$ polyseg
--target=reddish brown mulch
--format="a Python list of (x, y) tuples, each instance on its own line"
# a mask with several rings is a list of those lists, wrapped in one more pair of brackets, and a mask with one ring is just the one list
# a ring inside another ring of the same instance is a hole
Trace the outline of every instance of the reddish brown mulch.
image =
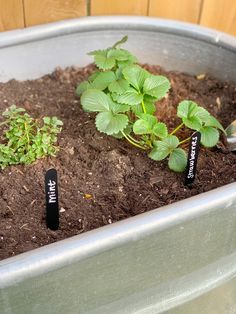
[[(0, 112), (13, 104), (24, 107), (30, 114), (36, 117), (48, 115), (55, 115), (64, 121), (64, 127), (59, 139), (61, 150), (56, 158), (47, 158), (29, 166), (18, 166), (10, 167), (0, 172), (0, 260), (47, 244), (62, 239), (154, 209), (235, 181), (236, 177), (236, 155), (226, 151), (222, 145), (217, 148), (209, 149), (201, 149), (198, 165), (197, 178), (192, 189), (183, 185), (184, 174), (180, 174), (168, 171), (167, 162), (155, 162), (146, 157), (146, 153), (132, 147), (125, 141), (112, 138), (98, 132), (94, 124), (94, 116), (83, 112), (74, 91), (76, 84), (85, 78), (94, 69), (92, 65), (82, 69), (72, 68), (63, 71), (58, 69), (53, 73), (37, 80), (21, 82), (12, 80), (4, 84), (0, 84)], [(187, 74), (165, 71), (159, 67), (145, 65), (150, 71), (167, 75), (171, 81), (172, 87), (168, 97), (160, 102), (157, 113), (158, 118), (168, 123), (171, 129), (178, 122), (175, 116), (177, 104), (184, 99), (191, 99), (208, 109), (225, 127), (236, 118), (236, 85), (219, 81), (210, 77), (200, 80)], [(45, 225), (44, 190), (44, 175), (46, 170), (51, 167), (58, 169), (60, 186), (60, 229), (56, 232), (47, 229)], [(87, 198), (85, 194), (90, 194), (91, 198)]]

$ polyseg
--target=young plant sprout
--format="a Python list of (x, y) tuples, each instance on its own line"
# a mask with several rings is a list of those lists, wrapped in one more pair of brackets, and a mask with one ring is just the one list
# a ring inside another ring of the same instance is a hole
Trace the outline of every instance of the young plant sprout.
[(44, 117), (42, 121), (34, 119), (27, 114), (23, 108), (17, 108), (14, 104), (2, 114), (6, 120), (0, 123), (0, 127), (3, 128), (3, 132), (0, 143), (0, 170), (10, 165), (23, 164), (30, 164), (40, 158), (47, 156), (55, 156), (58, 150), (56, 145), (58, 133), (61, 131), (62, 121), (55, 117)]
[(127, 41), (127, 35), (113, 46), (104, 50), (98, 50), (88, 53), (94, 57), (94, 61), (98, 70), (94, 73), (85, 81), (78, 85), (76, 92), (81, 98), (81, 103), (84, 110), (88, 112), (97, 112), (95, 121), (97, 129), (101, 132), (119, 138), (124, 138), (131, 144), (136, 147), (147, 151), (150, 158), (158, 161), (168, 158), (168, 165), (171, 170), (178, 172), (184, 171), (187, 163), (187, 157), (182, 145), (188, 142), (190, 138), (179, 139), (177, 135), (178, 131), (184, 127), (201, 133), (201, 144), (206, 147), (212, 147), (216, 145), (219, 139), (219, 130), (224, 131), (222, 125), (206, 110), (191, 100), (184, 100), (178, 104), (177, 115), (180, 119), (180, 123), (173, 131), (169, 132), (167, 125), (157, 119), (155, 115), (156, 107), (156, 102), (164, 97), (170, 88), (170, 82), (166, 77), (159, 75), (153, 75), (138, 65), (136, 57), (126, 50), (119, 47)]

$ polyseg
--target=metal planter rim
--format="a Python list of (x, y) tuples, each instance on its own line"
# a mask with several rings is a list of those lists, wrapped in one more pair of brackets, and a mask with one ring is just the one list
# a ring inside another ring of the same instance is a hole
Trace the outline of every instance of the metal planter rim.
[[(0, 289), (15, 287), (50, 273), (56, 272), (89, 259), (111, 251), (118, 250), (125, 246), (142, 242), (156, 234), (158, 236), (172, 229), (189, 224), (196, 220), (200, 220), (217, 214), (222, 207), (225, 211), (235, 212), (236, 204), (236, 182), (205, 193), (180, 201), (116, 223), (76, 236), (6, 259), (0, 262)], [(75, 33), (92, 32), (95, 28), (102, 31), (107, 29), (122, 30), (126, 28), (145, 31), (159, 32), (165, 34), (172, 34), (176, 36), (184, 36), (194, 40), (206, 43), (236, 54), (236, 38), (217, 31), (191, 24), (154, 18), (126, 16), (111, 16), (107, 17), (88, 17), (53, 23), (47, 25), (37, 26), (26, 29), (6, 32), (0, 35), (0, 48), (12, 47), (25, 44)], [(195, 295), (199, 295), (228, 280), (235, 276), (235, 269), (233, 267), (220, 275), (218, 279), (212, 280), (210, 285), (194, 292), (189, 290), (185, 295), (179, 295), (176, 299), (176, 304), (191, 299)], [(165, 309), (171, 308), (166, 305)]]

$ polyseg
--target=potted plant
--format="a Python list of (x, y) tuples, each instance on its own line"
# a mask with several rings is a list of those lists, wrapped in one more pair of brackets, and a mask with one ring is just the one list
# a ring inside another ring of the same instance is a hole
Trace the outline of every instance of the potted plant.
[[(75, 312), (86, 313), (160, 313), (168, 310), (183, 313), (204, 307), (207, 313), (224, 312), (227, 306), (235, 306), (234, 301), (229, 298), (236, 291), (233, 279), (235, 275), (235, 209), (236, 197), (235, 182), (206, 193), (201, 194), (108, 226), (85, 233), (17, 256), (0, 262), (1, 313)], [(137, 55), (140, 61), (152, 64), (160, 64), (171, 69), (197, 74), (207, 72), (221, 79), (235, 81), (236, 42), (234, 38), (214, 31), (187, 24), (148, 18), (132, 17), (95, 17), (56, 23), (2, 34), (0, 54), (1, 82), (14, 78), (19, 79), (37, 78), (51, 71), (57, 66), (66, 66), (78, 64), (78, 52), (80, 65), (86, 65), (89, 61), (86, 52), (108, 47), (123, 35), (129, 35), (128, 48)], [(227, 300), (215, 306), (203, 301), (220, 296), (221, 288), (216, 288), (224, 284)]]

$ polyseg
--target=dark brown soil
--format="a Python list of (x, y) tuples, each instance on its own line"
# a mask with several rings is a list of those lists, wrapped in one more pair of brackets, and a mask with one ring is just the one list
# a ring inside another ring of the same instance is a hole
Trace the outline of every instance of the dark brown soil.
[[(0, 259), (8, 257), (114, 222), (212, 189), (232, 182), (236, 180), (236, 154), (228, 153), (223, 144), (213, 149), (201, 149), (198, 165), (197, 178), (192, 188), (184, 187), (184, 174), (169, 172), (166, 162), (155, 162), (146, 157), (144, 153), (132, 147), (124, 141), (112, 138), (98, 132), (94, 124), (94, 116), (83, 112), (74, 91), (75, 85), (93, 71), (93, 65), (83, 69), (71, 68), (64, 71), (58, 69), (53, 73), (37, 80), (31, 81), (19, 82), (12, 80), (4, 84), (0, 84), (0, 112), (12, 104), (24, 107), (31, 114), (36, 117), (47, 115), (55, 115), (64, 121), (64, 127), (59, 139), (60, 151), (57, 158), (50, 158), (41, 160), (30, 166), (16, 166), (0, 171)], [(208, 109), (225, 127), (236, 118), (236, 84), (224, 83), (207, 76), (201, 80), (189, 75), (175, 72), (166, 72), (158, 66), (146, 66), (150, 71), (167, 75), (171, 81), (172, 87), (168, 97), (159, 104), (158, 117), (168, 123), (171, 129), (178, 122), (175, 116), (177, 104), (184, 99), (192, 99)], [(44, 190), (44, 175), (46, 170), (53, 166), (58, 170), (60, 183), (60, 229), (56, 231), (48, 230), (45, 225)]]

